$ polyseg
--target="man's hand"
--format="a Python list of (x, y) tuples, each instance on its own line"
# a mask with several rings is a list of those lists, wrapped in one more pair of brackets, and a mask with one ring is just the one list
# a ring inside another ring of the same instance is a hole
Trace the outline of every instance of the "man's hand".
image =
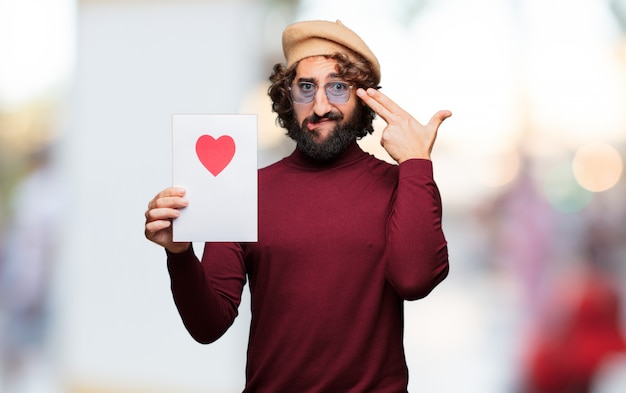
[(400, 163), (406, 160), (416, 158), (429, 159), (437, 134), (438, 128), (444, 120), (452, 115), (450, 111), (444, 110), (438, 111), (425, 126), (421, 124), (389, 98), (376, 89), (370, 88), (366, 90), (360, 88), (356, 91), (358, 96), (387, 123), (381, 138), (381, 144), (394, 160)]
[(160, 192), (149, 202), (148, 209), (145, 213), (146, 222), (145, 225), (145, 235), (147, 239), (162, 246), (172, 253), (179, 253), (187, 250), (190, 246), (190, 242), (173, 242), (172, 221), (180, 215), (180, 210), (188, 205), (188, 201), (184, 198), (185, 190), (181, 188), (171, 187)]

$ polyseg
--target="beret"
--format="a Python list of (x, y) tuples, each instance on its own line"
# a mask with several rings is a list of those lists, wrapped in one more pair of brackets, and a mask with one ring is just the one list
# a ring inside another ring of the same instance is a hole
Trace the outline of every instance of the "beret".
[(338, 20), (334, 22), (319, 20), (298, 22), (290, 25), (284, 30), (282, 38), (283, 50), (288, 67), (307, 57), (323, 55), (332, 55), (336, 53), (344, 53), (351, 59), (355, 59), (355, 54), (360, 55), (371, 64), (376, 78), (376, 85), (381, 81), (380, 66), (376, 57), (363, 40), (354, 32), (345, 26)]

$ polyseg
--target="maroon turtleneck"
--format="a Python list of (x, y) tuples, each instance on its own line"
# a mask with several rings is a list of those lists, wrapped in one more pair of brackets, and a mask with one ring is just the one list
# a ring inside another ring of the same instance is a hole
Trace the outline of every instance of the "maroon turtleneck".
[(242, 290), (248, 279), (251, 293), (252, 316), (246, 373), (246, 392), (406, 392), (408, 376), (403, 347), (403, 301), (423, 298), (446, 277), (448, 270), (447, 244), (441, 227), (441, 200), (433, 177), (431, 161), (415, 159), (393, 166), (366, 153), (354, 142), (338, 160), (323, 164), (310, 160), (297, 150), (291, 155), (259, 172), (259, 240), (255, 243), (206, 243), (201, 264), (191, 250), (181, 254), (167, 254), (174, 299), (184, 323), (192, 336), (201, 343), (209, 343), (219, 338), (229, 327), (236, 316)]

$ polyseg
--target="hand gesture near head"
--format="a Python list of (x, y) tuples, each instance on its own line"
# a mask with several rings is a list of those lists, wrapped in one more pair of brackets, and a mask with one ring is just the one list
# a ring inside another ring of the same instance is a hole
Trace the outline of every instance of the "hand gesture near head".
[(365, 90), (360, 87), (357, 91), (358, 96), (387, 123), (382, 135), (381, 144), (394, 160), (399, 163), (412, 158), (430, 159), (430, 155), (436, 139), (439, 126), (444, 120), (452, 115), (450, 111), (442, 110), (437, 112), (426, 125), (422, 125), (407, 112), (378, 90), (371, 88)]
[(180, 210), (188, 205), (188, 201), (184, 198), (185, 190), (181, 188), (171, 187), (160, 192), (149, 202), (148, 209), (145, 213), (146, 222), (145, 225), (145, 235), (147, 239), (157, 244), (162, 246), (172, 253), (179, 253), (189, 249), (190, 242), (173, 242), (172, 221), (180, 215)]

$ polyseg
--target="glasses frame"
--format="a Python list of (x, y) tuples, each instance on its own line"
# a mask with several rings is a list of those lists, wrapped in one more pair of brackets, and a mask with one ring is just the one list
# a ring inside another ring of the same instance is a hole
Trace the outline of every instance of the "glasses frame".
[[(290, 92), (290, 97), (293, 103), (298, 104), (309, 104), (314, 101), (320, 86), (320, 85), (312, 82), (306, 81), (297, 81), (299, 82), (294, 82), (287, 88)], [(352, 88), (353, 89), (355, 85), (348, 82), (342, 81), (330, 81), (323, 85), (325, 94), (329, 102), (336, 104), (341, 104), (346, 103), (350, 100)], [(299, 102), (294, 98), (293, 87), (295, 85), (302, 84), (304, 83), (309, 84), (314, 86), (315, 90), (311, 97), (310, 101), (303, 102)], [(343, 101), (336, 101), (337, 96), (329, 95), (328, 88), (332, 85), (338, 83), (347, 85), (348, 89), (347, 98)]]

